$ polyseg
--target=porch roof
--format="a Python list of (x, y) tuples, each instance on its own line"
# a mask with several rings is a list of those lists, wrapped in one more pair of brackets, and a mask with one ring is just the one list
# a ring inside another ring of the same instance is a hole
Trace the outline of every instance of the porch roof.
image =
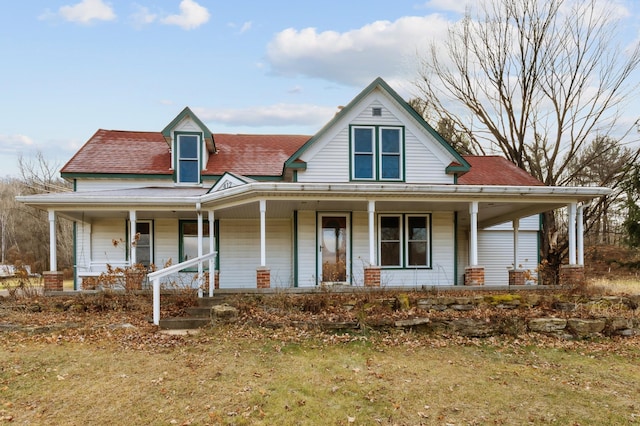
[(19, 201), (43, 210), (52, 209), (76, 220), (83, 216), (99, 215), (108, 212), (120, 212), (124, 214), (130, 210), (144, 211), (153, 214), (184, 212), (195, 213), (197, 209), (217, 211), (216, 216), (240, 218), (258, 217), (258, 201), (262, 199), (269, 201), (268, 214), (274, 217), (289, 217), (293, 210), (344, 211), (366, 211), (368, 200), (376, 201), (378, 211), (420, 210), (458, 211), (463, 219), (468, 213), (468, 204), (474, 200), (480, 203), (479, 221), (481, 226), (488, 226), (562, 207), (573, 202), (585, 202), (610, 192), (609, 188), (593, 187), (506, 186), (399, 184), (355, 183), (334, 184), (322, 183), (252, 182), (210, 193), (203, 187), (164, 187), (43, 194), (17, 197)]

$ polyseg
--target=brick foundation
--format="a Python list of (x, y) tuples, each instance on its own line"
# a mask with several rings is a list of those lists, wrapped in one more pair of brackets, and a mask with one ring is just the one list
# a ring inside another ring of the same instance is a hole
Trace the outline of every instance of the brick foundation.
[(63, 291), (63, 273), (56, 271), (43, 271), (44, 283), (44, 292), (55, 291)]
[(560, 265), (559, 284), (563, 286), (583, 286), (585, 283), (585, 274), (583, 266), (575, 265)]
[(483, 266), (474, 266), (472, 267), (470, 266), (465, 268), (464, 281), (464, 286), (468, 286), (485, 285), (485, 271)]
[[(209, 272), (205, 272), (204, 285), (203, 291), (208, 292), (209, 288), (209, 280), (210, 274)], [(219, 271), (216, 270), (214, 276), (214, 289), (219, 289)]]
[(516, 269), (514, 270), (512, 269), (508, 271), (509, 273), (508, 278), (509, 276), (509, 285), (525, 285), (526, 283), (526, 271), (524, 270)]
[(364, 287), (381, 287), (381, 271), (379, 267), (364, 267)]
[(257, 268), (257, 288), (259, 289), (263, 289), (270, 288), (270, 269), (262, 267)]

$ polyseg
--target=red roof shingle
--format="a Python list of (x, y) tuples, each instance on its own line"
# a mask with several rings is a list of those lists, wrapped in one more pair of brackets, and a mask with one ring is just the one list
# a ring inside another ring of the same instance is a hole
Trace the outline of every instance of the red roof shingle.
[(512, 186), (544, 186), (544, 184), (505, 158), (498, 156), (463, 156), (465, 160), (469, 163), (471, 167), (469, 171), (458, 178), (458, 184), (467, 185), (489, 185)]
[[(171, 155), (168, 144), (160, 132), (143, 132), (104, 130), (97, 131), (62, 169), (61, 173), (94, 174), (154, 174), (169, 175), (173, 173), (171, 169)], [(282, 174), (285, 161), (310, 139), (310, 136), (298, 135), (258, 135), (236, 134), (213, 134), (217, 153), (210, 155), (208, 163), (203, 175), (221, 175), (227, 172), (248, 176), (278, 176)], [(475, 185), (541, 186), (542, 183), (501, 156), (464, 156), (465, 160), (471, 165), (470, 171), (458, 177), (458, 184)]]

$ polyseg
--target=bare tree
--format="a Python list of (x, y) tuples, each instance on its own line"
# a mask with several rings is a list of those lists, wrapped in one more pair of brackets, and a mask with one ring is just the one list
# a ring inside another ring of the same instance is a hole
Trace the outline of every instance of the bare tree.
[[(451, 27), (445, 43), (433, 44), (422, 60), (418, 87), (424, 100), (440, 119), (445, 118), (470, 137), (474, 152), (498, 152), (549, 186), (579, 183), (579, 173), (570, 167), (574, 158), (580, 157), (583, 166), (597, 162), (602, 152), (586, 149), (595, 136), (606, 137), (612, 133), (623, 105), (632, 90), (631, 79), (640, 62), (640, 47), (637, 43), (624, 49), (615, 43), (617, 17), (614, 5), (602, 0), (494, 0), (485, 3), (477, 18), (468, 13), (460, 23)], [(561, 253), (551, 253), (549, 238), (557, 226), (554, 212), (548, 212), (543, 221), (543, 257), (555, 264), (559, 264)], [(615, 185), (620, 176), (597, 183), (604, 185)], [(635, 151), (627, 160), (632, 161), (639, 155)]]
[[(10, 214), (13, 226), (14, 243), (11, 248), (11, 255), (8, 260), (14, 262), (18, 260), (23, 263), (31, 265), (34, 272), (41, 272), (47, 268), (49, 231), (48, 217), (46, 213), (24, 205), (14, 202), (14, 207)], [(71, 190), (69, 183), (58, 177), (57, 167), (48, 161), (42, 153), (38, 152), (34, 158), (27, 158), (19, 157), (18, 164), (22, 179), (13, 181), (14, 191), (23, 194), (33, 194), (49, 192), (58, 192)], [(71, 267), (73, 262), (73, 225), (70, 221), (62, 219), (57, 221), (58, 265), (62, 268)]]

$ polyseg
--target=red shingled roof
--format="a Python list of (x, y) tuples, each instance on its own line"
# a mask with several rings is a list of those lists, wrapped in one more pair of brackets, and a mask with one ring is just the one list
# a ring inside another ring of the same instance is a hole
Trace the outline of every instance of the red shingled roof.
[(170, 165), (170, 155), (169, 148), (160, 132), (141, 132), (105, 130), (99, 129), (67, 163), (62, 169), (61, 173), (85, 173), (100, 174), (104, 173), (147, 174), (171, 174)]
[[(171, 156), (168, 145), (160, 132), (141, 132), (104, 130), (100, 129), (89, 140), (62, 169), (61, 173), (120, 174), (172, 174), (171, 165)], [(204, 175), (221, 175), (226, 172), (250, 176), (278, 176), (282, 173), (284, 162), (311, 137), (296, 135), (249, 135), (213, 134), (218, 153), (210, 155)]]
[[(100, 129), (89, 140), (62, 169), (61, 173), (114, 174), (172, 174), (169, 146), (160, 132), (141, 132), (104, 130)], [(311, 137), (300, 135), (257, 135), (213, 134), (218, 153), (209, 156), (209, 162), (203, 175), (221, 175), (227, 172), (248, 176), (280, 176), (285, 162)], [(501, 156), (464, 156), (465, 160), (471, 165), (470, 171), (458, 178), (458, 183), (468, 185), (492, 185), (539, 186), (544, 184)]]
[(471, 166), (470, 171), (458, 178), (458, 184), (469, 185), (494, 185), (517, 186), (543, 186), (544, 184), (503, 157), (497, 156), (464, 156), (464, 158)]
[(309, 140), (311, 136), (293, 135), (254, 135), (214, 134), (215, 143), (218, 153), (211, 156), (205, 174), (222, 175), (225, 171), (247, 176), (263, 175), (278, 176), (282, 174), (285, 161), (295, 153), (303, 144)]

